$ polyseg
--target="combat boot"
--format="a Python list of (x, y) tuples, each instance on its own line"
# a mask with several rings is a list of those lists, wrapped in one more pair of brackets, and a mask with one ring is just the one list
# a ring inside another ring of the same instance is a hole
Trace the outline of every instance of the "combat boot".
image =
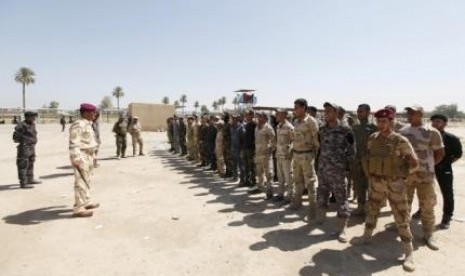
[(413, 256), (413, 247), (411, 242), (402, 242), (402, 248), (404, 252), (405, 256), (405, 258), (403, 264), (403, 269), (408, 272), (413, 272), (415, 269), (415, 264)]
[(424, 239), (426, 246), (432, 250), (439, 250), (439, 245), (438, 247), (437, 242), (433, 234), (428, 234), (430, 235), (425, 235)]
[(358, 206), (355, 210), (351, 212), (351, 215), (356, 216), (365, 216), (366, 212), (365, 211), (365, 204), (358, 204)]
[(300, 210), (302, 207), (302, 199), (297, 197), (294, 197), (292, 200), (291, 205), (290, 203), (289, 209), (295, 211)]
[(20, 181), (20, 188), (23, 189), (29, 189), (33, 188), (33, 187), (26, 185), (28, 184), (24, 181)]
[(365, 227), (364, 233), (362, 236), (353, 238), (350, 243), (355, 246), (365, 245), (371, 243), (372, 239), (373, 229), (369, 229)]
[(85, 209), (89, 210), (90, 209), (94, 209), (99, 207), (101, 205), (98, 203), (89, 203), (89, 204), (85, 206)]
[(75, 217), (91, 217), (93, 214), (93, 212), (89, 210), (84, 210), (77, 212), (72, 215)]
[(319, 225), (323, 224), (325, 222), (327, 213), (326, 214), (326, 209), (322, 208), (318, 208), (316, 214), (315, 223)]
[(337, 237), (338, 241), (342, 243), (346, 243), (348, 241), (347, 238), (345, 231), (347, 224), (348, 218), (338, 218), (337, 227)]
[(34, 180), (34, 176), (28, 176), (27, 180), (27, 184), (41, 184), (42, 182), (35, 179)]

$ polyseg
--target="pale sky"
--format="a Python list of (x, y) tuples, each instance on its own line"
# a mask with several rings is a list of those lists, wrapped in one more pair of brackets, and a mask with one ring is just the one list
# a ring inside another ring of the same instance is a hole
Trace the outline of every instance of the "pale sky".
[(125, 105), (131, 102), (161, 102), (162, 96), (167, 96), (173, 101), (186, 93), (189, 106), (196, 100), (210, 107), (213, 100), (226, 96), (229, 104), (235, 95), (233, 91), (243, 88), (257, 89), (258, 105), (291, 107), (295, 98), (306, 97), (310, 104), (320, 107), (326, 101), (336, 102), (348, 109), (355, 109), (358, 104), (367, 102), (375, 109), (392, 103), (401, 108), (413, 103), (421, 104), (428, 110), (440, 104), (458, 103), (460, 110), (465, 110), (465, 1), (391, 0), (319, 0), (183, 0), (146, 1), (68, 0), (0, 0), (0, 107), (19, 107), (21, 103), (21, 86), (13, 81), (14, 73), (22, 66), (31, 67), (37, 74), (37, 83), (27, 88), (28, 108), (37, 108), (54, 100), (64, 108), (76, 108), (82, 102), (99, 103), (105, 95), (110, 95), (114, 87), (121, 86), (126, 94), (121, 103)]

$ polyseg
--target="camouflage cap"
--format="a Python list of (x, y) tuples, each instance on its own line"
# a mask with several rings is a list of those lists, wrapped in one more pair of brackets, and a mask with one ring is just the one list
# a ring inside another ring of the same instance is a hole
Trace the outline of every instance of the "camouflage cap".
[(328, 102), (325, 102), (323, 105), (324, 108), (329, 107), (330, 107), (337, 111), (338, 109), (339, 111), (339, 106), (336, 104)]
[(412, 106), (405, 107), (404, 110), (409, 111), (419, 112), (420, 114), (424, 114), (424, 108), (419, 105), (410, 105)]

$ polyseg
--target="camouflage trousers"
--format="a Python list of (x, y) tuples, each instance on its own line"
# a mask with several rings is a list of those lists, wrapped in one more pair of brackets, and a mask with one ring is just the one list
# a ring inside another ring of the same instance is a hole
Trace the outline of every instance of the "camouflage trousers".
[(423, 230), (425, 236), (431, 236), (435, 229), (435, 219), (434, 208), (437, 202), (436, 194), (434, 188), (434, 173), (417, 172), (408, 176), (407, 181), (407, 196), (410, 212), (411, 210), (412, 204), (415, 191), (416, 190), (420, 208), (421, 210), (421, 219)]
[(405, 181), (399, 178), (384, 177), (378, 176), (372, 176), (370, 181), (371, 185), (371, 191), (367, 205), (367, 212), (365, 224), (367, 229), (373, 229), (376, 227), (380, 210), (383, 205), (383, 201), (387, 198), (391, 207), (395, 222), (397, 226), (399, 236), (402, 242), (412, 242), (412, 234), (410, 228), (410, 215), (407, 197), (407, 187)]
[(135, 133), (131, 134), (132, 139), (133, 155), (136, 155), (137, 149), (138, 147), (139, 149), (139, 154), (143, 154), (143, 141), (141, 133)]
[(287, 190), (287, 197), (292, 198), (294, 194), (293, 189), (294, 189), (293, 185), (292, 174), (291, 165), (292, 167), (292, 159), (290, 159), (285, 156), (277, 156), (277, 175), (279, 184), (278, 193), (279, 195), (284, 196), (284, 195)]
[(221, 145), (216, 145), (215, 149), (215, 153), (217, 169), (218, 172), (223, 175), (225, 172), (225, 162), (223, 152), (223, 146)]
[(81, 159), (80, 166), (79, 170), (74, 167), (74, 190), (75, 198), (74, 209), (74, 213), (78, 213), (85, 210), (85, 208), (90, 202), (90, 176), (92, 172), (94, 165), (94, 159), (93, 152), (81, 151)]
[(231, 149), (231, 145), (227, 143), (225, 143), (224, 146), (223, 153), (226, 170), (227, 175), (232, 173), (232, 164)]
[(17, 162), (16, 160), (19, 181), (22, 183), (27, 183), (32, 181), (34, 177), (34, 165), (36, 156), (35, 153), (35, 149), (33, 145), (21, 145), (21, 144), (17, 146)]
[[(255, 167), (256, 167), (255, 171), (258, 181), (257, 183), (257, 187), (263, 191), (265, 191), (268, 193), (272, 192), (272, 183), (273, 177), (271, 165), (272, 160), (270, 155), (262, 155), (260, 156), (255, 156)], [(265, 184), (266, 181), (266, 186)]]
[(127, 146), (127, 136), (125, 135), (116, 135), (116, 140), (117, 152), (117, 156), (121, 156), (119, 155), (125, 156), (125, 154)]
[(315, 209), (316, 205), (316, 198), (315, 185), (316, 177), (314, 164), (315, 160), (314, 154), (311, 152), (306, 153), (293, 153), (293, 166), (294, 188), (294, 203), (301, 204), (302, 200), (302, 197), (305, 187), (308, 191), (309, 208)]
[(355, 160), (351, 167), (353, 178), (353, 183), (354, 195), (355, 197), (356, 195), (358, 204), (365, 205), (367, 201), (368, 187), (368, 180), (364, 172), (362, 165), (361, 160)]
[(326, 166), (321, 163), (319, 164), (318, 179), (317, 200), (319, 208), (327, 208), (331, 191), (335, 198), (337, 207), (337, 217), (342, 218), (348, 218), (350, 215), (349, 206), (347, 197), (346, 170), (343, 168), (336, 168), (332, 166)]

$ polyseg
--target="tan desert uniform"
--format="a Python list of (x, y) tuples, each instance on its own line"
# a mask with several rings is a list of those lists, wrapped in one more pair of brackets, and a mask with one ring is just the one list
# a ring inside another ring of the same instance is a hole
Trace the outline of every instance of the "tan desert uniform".
[(294, 137), (294, 128), (290, 122), (286, 120), (285, 122), (277, 126), (277, 147), (276, 151), (277, 163), (277, 171), (279, 184), (278, 195), (282, 197), (287, 189), (287, 197), (292, 200), (293, 194), (293, 184), (291, 167), (292, 163), (292, 144)]
[(312, 213), (316, 209), (315, 186), (316, 176), (314, 163), (315, 161), (315, 155), (319, 148), (318, 131), (318, 126), (317, 121), (312, 117), (307, 114), (304, 119), (300, 121), (297, 118), (294, 123), (293, 161), (293, 168), (294, 188), (295, 186), (293, 205), (294, 208), (299, 208), (302, 203), (302, 196), (304, 188), (308, 188), (309, 206)]
[(199, 156), (199, 140), (200, 128), (200, 124), (196, 119), (193, 124), (194, 143), (192, 150), (192, 154), (195, 161), (199, 161), (200, 157)]
[(407, 178), (407, 193), (409, 206), (411, 207), (415, 190), (417, 190), (417, 195), (421, 211), (421, 220), (425, 237), (426, 238), (431, 237), (435, 229), (435, 221), (434, 206), (436, 205), (437, 201), (434, 185), (435, 170), (434, 167), (434, 151), (445, 147), (444, 146), (441, 135), (437, 129), (427, 126), (413, 127), (409, 125), (401, 129), (401, 134), (407, 138), (412, 145), (419, 160), (419, 167), (418, 171)]
[(216, 134), (215, 145), (215, 153), (217, 165), (217, 170), (222, 176), (225, 172), (225, 167), (224, 169), (225, 164), (223, 152), (224, 148), (223, 141), (223, 124), (225, 124), (220, 122), (218, 123), (217, 124), (218, 130)]
[(136, 155), (137, 147), (138, 144), (139, 146), (139, 154), (142, 155), (143, 155), (143, 141), (141, 131), (142, 133), (142, 128), (140, 123), (137, 119), (137, 122), (133, 122), (130, 127), (129, 131), (131, 135), (132, 139), (133, 153), (133, 155)]
[(95, 152), (97, 145), (92, 127), (92, 122), (82, 118), (75, 121), (70, 127), (69, 149), (70, 153), (70, 159), (73, 164), (79, 164), (79, 169), (74, 167), (74, 174), (75, 180), (74, 184), (75, 198), (74, 213), (85, 211), (85, 207), (90, 204), (90, 175), (92, 172), (94, 162)]
[[(271, 154), (276, 145), (276, 136), (274, 130), (269, 123), (265, 123), (261, 128), (257, 123), (255, 130), (255, 157), (256, 175), (258, 179), (257, 187), (268, 194), (272, 193), (272, 182), (271, 158), (272, 158)], [(266, 178), (266, 188), (265, 185), (265, 176)]]

